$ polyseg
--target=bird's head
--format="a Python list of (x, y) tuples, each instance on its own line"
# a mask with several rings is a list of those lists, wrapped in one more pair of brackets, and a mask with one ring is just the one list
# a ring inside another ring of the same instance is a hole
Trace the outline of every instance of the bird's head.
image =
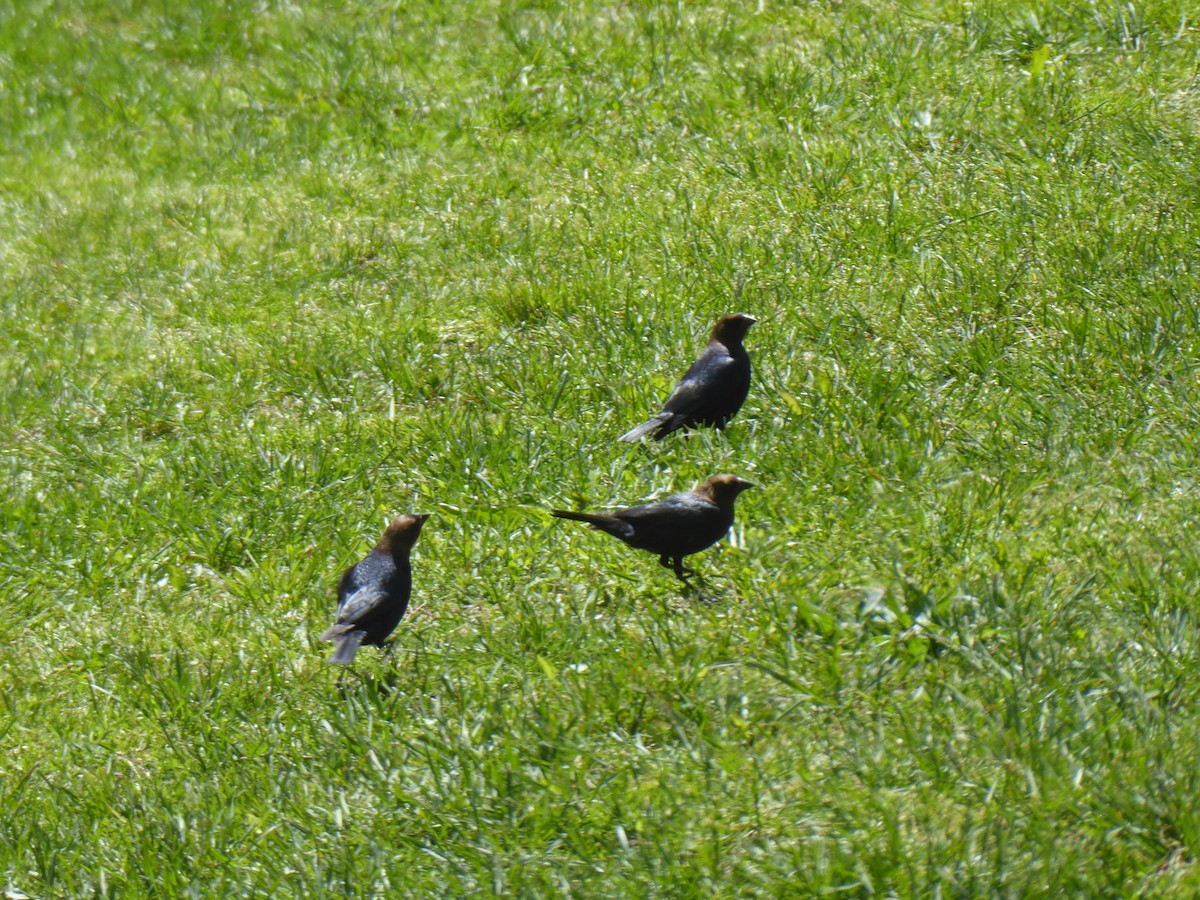
[(753, 325), (758, 320), (744, 313), (734, 313), (723, 316), (715, 323), (712, 334), (712, 339), (727, 343), (740, 343)]
[(415, 544), (419, 536), (423, 524), (430, 514), (406, 514), (398, 517), (391, 522), (375, 547), (376, 550), (389, 553), (406, 552)]
[(731, 507), (740, 493), (747, 489), (756, 486), (750, 482), (731, 474), (722, 474), (711, 477), (702, 483), (695, 489), (695, 493), (709, 500), (722, 508)]

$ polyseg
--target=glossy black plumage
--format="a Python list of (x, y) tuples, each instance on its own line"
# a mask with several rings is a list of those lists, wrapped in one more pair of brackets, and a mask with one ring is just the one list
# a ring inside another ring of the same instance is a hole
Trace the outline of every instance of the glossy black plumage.
[(406, 611), (411, 592), (410, 552), (428, 515), (404, 515), (393, 520), (369, 555), (343, 573), (338, 586), (338, 613), (336, 623), (319, 636), (321, 640), (335, 642), (336, 648), (329, 662), (341, 664), (352, 664), (360, 645), (382, 645), (398, 624)]
[(724, 474), (711, 477), (692, 491), (675, 494), (652, 503), (596, 514), (553, 510), (552, 515), (561, 518), (586, 522), (637, 549), (646, 550), (659, 555), (661, 565), (672, 568), (678, 578), (686, 582), (688, 573), (683, 566), (683, 558), (707, 548), (721, 539), (734, 522), (734, 503), (740, 492), (754, 485), (733, 475)]
[(724, 316), (715, 323), (709, 343), (685, 374), (658, 414), (620, 437), (620, 441), (633, 442), (649, 434), (658, 441), (674, 431), (696, 425), (723, 428), (742, 406), (749, 392), (751, 377), (750, 358), (743, 345), (743, 339), (756, 320), (748, 315), (736, 313)]

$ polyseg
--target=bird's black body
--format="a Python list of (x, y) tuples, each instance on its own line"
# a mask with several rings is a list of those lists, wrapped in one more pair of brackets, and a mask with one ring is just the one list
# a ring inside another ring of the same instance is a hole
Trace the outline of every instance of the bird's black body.
[(656, 502), (598, 514), (552, 511), (556, 517), (586, 522), (637, 549), (646, 550), (659, 555), (661, 565), (672, 568), (678, 578), (686, 582), (687, 575), (682, 563), (683, 558), (705, 549), (720, 540), (734, 523), (734, 499), (751, 484), (732, 475), (718, 475), (707, 480), (692, 491), (675, 494)]
[(353, 662), (359, 646), (364, 644), (381, 646), (394, 630), (406, 612), (411, 592), (411, 567), (409, 557), (426, 516), (405, 515), (398, 518), (390, 525), (378, 543), (366, 557), (344, 572), (338, 585), (338, 613), (336, 623), (320, 636), (322, 640), (334, 642), (337, 646), (329, 662), (345, 664)]
[(715, 325), (709, 343), (685, 374), (664, 405), (663, 411), (620, 437), (620, 441), (633, 442), (649, 434), (657, 441), (677, 430), (698, 425), (722, 429), (740, 409), (748, 395), (751, 379), (751, 362), (742, 340), (756, 320), (742, 313), (723, 316)]

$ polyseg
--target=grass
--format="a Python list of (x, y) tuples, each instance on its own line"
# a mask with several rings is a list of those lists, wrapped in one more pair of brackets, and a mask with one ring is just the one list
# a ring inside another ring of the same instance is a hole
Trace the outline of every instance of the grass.
[[(249, 896), (1190, 896), (1200, 885), (1200, 660), (1196, 358), (1200, 355), (1200, 32), (1185, 2), (736, 4), (374, 3), (338, 10), (264, 2), (9, 4), (0, 17), (0, 518), (1, 878), (30, 897)], [(546, 516), (546, 508), (639, 503), (722, 470), (753, 479), (729, 542), (694, 558), (720, 602), (690, 604), (652, 557)], [(389, 657), (368, 650), (340, 685), (315, 637), (331, 621), (335, 579), (401, 511), (434, 512), (415, 551), (415, 602)], [(731, 428), (632, 448), (614, 440), (663, 398), (719, 313), (755, 314), (753, 393)]]

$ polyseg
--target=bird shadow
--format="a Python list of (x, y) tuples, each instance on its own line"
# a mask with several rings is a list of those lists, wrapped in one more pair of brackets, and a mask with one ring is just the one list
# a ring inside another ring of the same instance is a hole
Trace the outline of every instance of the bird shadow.
[[(680, 605), (688, 605), (696, 603), (712, 606), (735, 600), (737, 596), (737, 590), (730, 577), (718, 575), (705, 577), (694, 571), (684, 583), (684, 591), (679, 600)], [(730, 582), (727, 586), (720, 588), (714, 587), (713, 581)]]

